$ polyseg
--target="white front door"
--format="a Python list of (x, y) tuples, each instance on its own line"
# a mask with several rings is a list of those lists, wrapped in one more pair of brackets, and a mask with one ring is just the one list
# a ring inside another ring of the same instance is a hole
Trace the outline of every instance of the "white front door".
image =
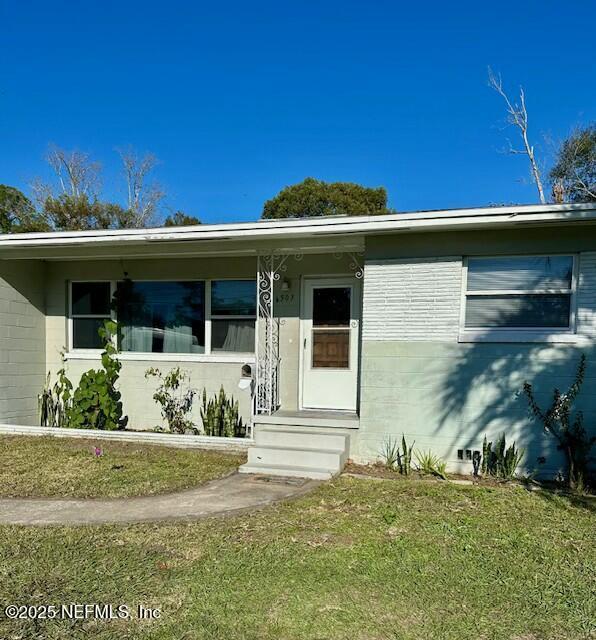
[(303, 353), (302, 360), (302, 408), (356, 411), (358, 374), (360, 299), (359, 282), (352, 278), (326, 278), (328, 279), (305, 280), (304, 285), (302, 324)]

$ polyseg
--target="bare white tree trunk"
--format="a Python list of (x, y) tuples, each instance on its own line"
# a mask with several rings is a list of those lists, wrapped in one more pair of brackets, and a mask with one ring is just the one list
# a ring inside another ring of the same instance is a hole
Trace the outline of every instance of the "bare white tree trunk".
[(47, 157), (48, 162), (54, 171), (58, 179), (62, 193), (76, 197), (84, 196), (95, 197), (98, 192), (100, 184), (99, 174), (102, 166), (96, 162), (92, 162), (88, 154), (78, 151), (66, 151), (58, 147), (51, 147)]
[(61, 195), (65, 195), (77, 198), (85, 195), (91, 200), (97, 198), (101, 185), (100, 174), (102, 165), (91, 160), (88, 154), (78, 151), (68, 151), (56, 146), (50, 146), (46, 159), (57, 179), (57, 185), (48, 183), (36, 178), (31, 185), (36, 200), (42, 209), (47, 199)]
[(118, 150), (122, 161), (127, 188), (127, 206), (131, 214), (130, 225), (134, 227), (146, 227), (155, 221), (159, 205), (165, 196), (164, 192), (156, 183), (148, 184), (147, 180), (151, 172), (158, 162), (157, 158), (151, 154), (146, 154), (142, 157), (138, 156), (132, 148), (124, 150)]
[(531, 172), (538, 191), (540, 201), (543, 205), (546, 203), (540, 170), (537, 162), (533, 145), (530, 143), (528, 133), (528, 115), (523, 87), (520, 87), (520, 98), (519, 103), (512, 103), (503, 88), (501, 75), (496, 76), (489, 66), (488, 73), (488, 80), (489, 86), (502, 96), (506, 104), (507, 112), (507, 119), (508, 123), (517, 127), (522, 138), (524, 147), (520, 150), (513, 148), (510, 143), (509, 152), (513, 154), (520, 154), (527, 155), (530, 163)]

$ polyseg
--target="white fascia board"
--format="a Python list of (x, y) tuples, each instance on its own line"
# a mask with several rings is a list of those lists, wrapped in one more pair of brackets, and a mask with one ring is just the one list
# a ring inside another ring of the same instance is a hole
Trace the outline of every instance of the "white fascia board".
[(0, 247), (18, 247), (84, 245), (99, 243), (145, 244), (157, 242), (248, 240), (309, 237), (336, 235), (379, 233), (411, 231), (436, 231), (453, 229), (526, 225), (524, 224), (543, 225), (555, 223), (596, 222), (596, 206), (589, 204), (576, 205), (531, 205), (390, 214), (386, 215), (261, 221), (248, 223), (235, 223), (172, 228), (92, 231), (79, 231), (5, 235), (0, 236)]

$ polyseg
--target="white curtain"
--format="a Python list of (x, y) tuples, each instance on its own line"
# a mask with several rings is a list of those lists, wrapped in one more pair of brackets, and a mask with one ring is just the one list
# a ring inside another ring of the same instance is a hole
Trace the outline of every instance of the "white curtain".
[[(192, 328), (189, 326), (179, 326), (175, 327), (167, 327), (164, 331), (164, 336), (163, 351), (166, 353), (190, 353), (197, 352), (193, 347), (193, 341)], [(194, 341), (196, 344), (196, 337)]]
[(121, 325), (121, 351), (142, 352), (152, 352), (153, 332), (151, 328), (145, 327), (131, 326)]
[(221, 348), (224, 351), (243, 353), (250, 353), (254, 351), (255, 345), (255, 327), (254, 322), (248, 322), (244, 320), (235, 321), (231, 320), (227, 322), (227, 333), (223, 344)]

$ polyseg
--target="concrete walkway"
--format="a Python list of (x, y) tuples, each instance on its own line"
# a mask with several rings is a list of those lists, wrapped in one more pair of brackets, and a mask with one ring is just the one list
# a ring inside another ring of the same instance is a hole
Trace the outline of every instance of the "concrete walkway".
[(290, 479), (235, 474), (213, 481), (193, 489), (180, 492), (146, 497), (109, 499), (0, 499), (0, 524), (41, 525), (86, 525), (193, 519), (237, 513), (246, 510), (253, 510), (281, 500), (292, 498), (306, 493), (319, 484), (315, 481), (294, 478)]

